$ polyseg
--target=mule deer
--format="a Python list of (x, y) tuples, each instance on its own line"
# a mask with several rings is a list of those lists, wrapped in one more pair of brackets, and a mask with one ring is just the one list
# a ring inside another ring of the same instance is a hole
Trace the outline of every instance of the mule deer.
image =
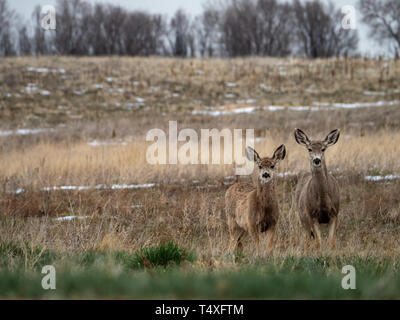
[(243, 248), (241, 241), (243, 237), (246, 233), (250, 234), (255, 241), (257, 246), (257, 253), (259, 250), (259, 239), (260, 233), (266, 232), (267, 236), (267, 252), (271, 253), (273, 245), (276, 225), (279, 217), (279, 212), (278, 203), (274, 188), (274, 174), (277, 164), (285, 158), (286, 152), (285, 146), (281, 145), (274, 153), (273, 158), (261, 158), (255, 150), (250, 147), (246, 147), (246, 156), (248, 160), (256, 162), (252, 175), (253, 184), (249, 183), (236, 183), (227, 190), (225, 197), (225, 205), (229, 230), (231, 241), (231, 247), (234, 252)]
[(311, 238), (316, 238), (318, 250), (321, 248), (321, 239), (320, 224), (324, 223), (328, 223), (329, 229), (329, 239), (331, 247), (335, 248), (335, 233), (337, 226), (340, 199), (339, 196), (339, 186), (337, 181), (327, 170), (324, 154), (327, 148), (335, 144), (338, 140), (340, 135), (340, 131), (336, 129), (329, 133), (323, 141), (310, 141), (306, 134), (301, 129), (296, 129), (294, 134), (297, 143), (306, 148), (309, 153), (311, 172), (300, 174), (297, 185), (295, 196), (301, 223), (305, 229), (307, 242)]

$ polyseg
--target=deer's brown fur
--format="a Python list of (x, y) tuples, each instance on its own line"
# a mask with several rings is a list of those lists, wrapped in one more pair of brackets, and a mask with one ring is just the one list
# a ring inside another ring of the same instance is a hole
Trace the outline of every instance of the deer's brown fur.
[(252, 176), (253, 183), (236, 183), (227, 190), (225, 197), (225, 204), (227, 219), (231, 240), (231, 245), (234, 251), (243, 249), (241, 241), (246, 234), (250, 234), (256, 243), (258, 252), (259, 248), (259, 237), (261, 233), (266, 232), (267, 236), (267, 252), (271, 252), (273, 245), (276, 225), (279, 217), (279, 209), (274, 186), (274, 174), (278, 162), (284, 159), (286, 152), (285, 146), (281, 145), (275, 152), (272, 158), (260, 158), (257, 152), (253, 149), (249, 147), (246, 148), (246, 155), (249, 160), (255, 162), (255, 164)]
[(335, 232), (336, 232), (340, 201), (339, 194), (339, 185), (336, 179), (328, 172), (325, 161), (324, 153), (327, 148), (333, 145), (338, 141), (340, 133), (339, 130), (334, 130), (322, 141), (310, 141), (305, 133), (299, 129), (295, 130), (295, 138), (297, 142), (308, 150), (310, 160), (311, 172), (304, 173), (300, 174), (297, 185), (295, 196), (301, 223), (306, 231), (307, 242), (311, 237), (316, 239), (318, 248), (321, 248), (321, 240), (320, 223), (328, 223), (329, 227), (329, 240), (332, 248), (335, 248)]

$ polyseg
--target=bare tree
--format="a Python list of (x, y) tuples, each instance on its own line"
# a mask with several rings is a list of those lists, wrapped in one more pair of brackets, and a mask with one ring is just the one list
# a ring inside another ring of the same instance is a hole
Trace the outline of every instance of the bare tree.
[(362, 21), (371, 27), (370, 36), (376, 39), (381, 45), (384, 41), (395, 42), (396, 51), (400, 50), (400, 0), (360, 0), (358, 4), (363, 17)]
[(25, 56), (31, 55), (32, 53), (32, 41), (29, 35), (28, 34), (27, 28), (26, 26), (22, 26), (19, 30), (19, 54)]
[(253, 11), (253, 8), (249, 6), (250, 2), (249, 1), (241, 0), (241, 3), (234, 1), (223, 10), (223, 14), (221, 20), (221, 39), (225, 51), (227, 55), (232, 57), (237, 56), (244, 56), (252, 54), (252, 39), (248, 35), (248, 30), (246, 30), (246, 21), (240, 20), (248, 14), (255, 14), (248, 11)]
[(171, 20), (170, 25), (169, 35), (169, 39), (171, 50), (172, 55), (181, 57), (185, 57), (189, 54), (194, 55), (189, 52), (194, 48), (190, 48), (191, 36), (191, 27), (190, 20), (187, 14), (181, 9), (179, 9)]
[(78, 0), (57, 0), (57, 26), (55, 38), (55, 45), (56, 51), (60, 54), (76, 54), (80, 55), (87, 54), (89, 50), (89, 46), (88, 31), (91, 20), (91, 7), (89, 3)]
[(287, 56), (291, 51), (291, 43), (293, 39), (292, 32), (293, 28), (292, 17), (292, 11), (289, 5), (284, 3), (279, 3), (275, 0), (231, 0), (225, 9), (221, 22), (222, 39), (227, 55), (232, 56), (256, 55), (261, 56), (265, 55), (272, 56)]
[(142, 12), (134, 12), (129, 14), (124, 24), (123, 37), (123, 41), (125, 49), (125, 53), (129, 55), (142, 55), (144, 56), (160, 54), (162, 46), (162, 37), (165, 31), (164, 21), (160, 15), (152, 15)]
[(261, 44), (257, 45), (259, 54), (270, 56), (286, 56), (290, 54), (292, 50), (293, 34), (293, 30), (294, 26), (293, 21), (293, 11), (290, 5), (286, 3), (279, 3), (275, 0), (258, 0), (257, 5), (257, 10), (259, 14), (258, 19), (260, 21), (261, 35), (262, 33)]
[(302, 53), (311, 58), (337, 56), (348, 52), (352, 52), (356, 50), (358, 42), (358, 36), (356, 30), (346, 30), (341, 27), (341, 11), (336, 9), (332, 3), (324, 5), (318, 0), (307, 2), (303, 4), (298, 0), (294, 0), (293, 4), (297, 34), (299, 40)]
[(206, 8), (203, 13), (195, 18), (194, 24), (194, 28), (195, 34), (199, 49), (200, 54), (202, 57), (208, 55), (209, 57), (213, 57), (217, 49), (216, 47), (218, 40), (220, 14), (218, 10), (213, 8)]
[(45, 31), (42, 27), (40, 22), (41, 20), (41, 8), (38, 4), (38, 6), (36, 6), (32, 14), (32, 17), (34, 25), (34, 33), (32, 41), (32, 47), (34, 54), (38, 56), (41, 55), (48, 54), (50, 46), (49, 42), (52, 41), (45, 35)]
[(9, 56), (17, 54), (15, 50), (15, 45), (13, 41), (13, 20), (15, 17), (15, 12), (9, 8), (8, 4), (6, 0), (0, 0), (0, 56)]
[(106, 16), (104, 4), (97, 3), (94, 8), (88, 30), (90, 46), (91, 53), (95, 55), (102, 55), (106, 54), (106, 40), (107, 36), (104, 28), (105, 14)]
[[(123, 54), (123, 33), (125, 22), (127, 18), (127, 13), (124, 9), (119, 6), (107, 5), (103, 24), (106, 37), (105, 41), (106, 47), (106, 54)], [(135, 32), (133, 29), (131, 32)]]

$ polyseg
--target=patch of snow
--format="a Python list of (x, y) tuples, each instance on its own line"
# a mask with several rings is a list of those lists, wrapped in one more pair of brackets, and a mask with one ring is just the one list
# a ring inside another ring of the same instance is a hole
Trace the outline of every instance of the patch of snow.
[(40, 92), (41, 95), (46, 96), (50, 95), (50, 92), (46, 90), (44, 90)]
[(366, 175), (365, 180), (370, 181), (384, 181), (391, 180), (400, 179), (400, 175), (387, 175), (385, 176), (367, 176)]
[(243, 108), (240, 108), (228, 110), (196, 110), (192, 111), (192, 114), (197, 115), (208, 115), (217, 116), (235, 114), (250, 113), (254, 112), (257, 108), (258, 107), (247, 107)]
[(53, 219), (56, 221), (71, 221), (75, 219), (80, 219), (80, 220), (89, 218), (89, 216), (64, 216), (66, 217), (61, 217)]
[(153, 183), (148, 183), (150, 184), (144, 184), (124, 185), (120, 185), (116, 184), (111, 186), (111, 189), (115, 190), (126, 189), (138, 189), (151, 188), (157, 185)]
[[(97, 190), (109, 190), (107, 189), (114, 190), (135, 189), (140, 189), (151, 188), (156, 186), (157, 185), (153, 183), (150, 183), (146, 184), (141, 184), (123, 185), (115, 184), (109, 187), (109, 186), (103, 184), (95, 186), (96, 187), (84, 186), (60, 186), (46, 187), (41, 189), (41, 191), (83, 191), (96, 189)], [(24, 192), (24, 189), (18, 189), (18, 190), (13, 192), (13, 193), (17, 194), (16, 192), (18, 191), (18, 194)]]
[(249, 99), (245, 100), (237, 100), (236, 103), (239, 104), (253, 104), (257, 102), (257, 100), (255, 99)]
[(38, 90), (37, 86), (35, 85), (37, 84), (32, 83), (28, 83), (25, 89), (25, 92), (29, 94), (32, 93), (36, 93)]
[(142, 204), (138, 204), (136, 205), (132, 205), (131, 208), (141, 208), (144, 206)]
[(26, 135), (37, 134), (45, 132), (51, 132), (55, 130), (52, 128), (48, 128), (50, 129), (24, 129), (10, 130), (0, 131), (0, 136), (4, 136), (17, 135)]
[(22, 188), (20, 188), (12, 192), (14, 194), (20, 194), (24, 192), (25, 190)]
[(99, 141), (95, 140), (91, 142), (87, 142), (89, 143), (87, 144), (93, 147), (106, 146), (115, 145), (119, 145), (126, 146), (127, 144), (126, 142), (122, 142), (106, 141)]
[(45, 73), (49, 72), (49, 69), (47, 68), (39, 68), (35, 70), (37, 73)]
[(231, 87), (236, 87), (237, 85), (237, 84), (232, 82), (228, 82), (227, 81), (226, 86)]
[(300, 106), (294, 107), (296, 106), (292, 106), (288, 107), (289, 110), (298, 111), (316, 111), (325, 110), (322, 108), (306, 106)]
[(364, 91), (363, 94), (366, 95), (386, 95), (386, 93), (381, 91)]
[(285, 177), (293, 177), (297, 176), (297, 173), (293, 172), (283, 172), (281, 173), (277, 173), (277, 176), (284, 178)]
[(336, 103), (318, 102), (314, 102), (314, 105), (331, 107), (338, 108), (342, 108), (349, 109), (367, 107), (378, 107), (395, 105), (399, 103), (398, 99), (393, 101), (384, 101), (370, 102), (342, 103)]
[(265, 110), (272, 111), (283, 110), (286, 108), (282, 106), (274, 106), (270, 105), (272, 106), (264, 106), (263, 109)]
[(64, 191), (75, 190), (81, 191), (85, 190), (89, 190), (91, 188), (87, 186), (61, 186), (59, 187), (46, 187), (41, 189), (41, 191), (56, 191), (60, 190)]
[(272, 91), (272, 87), (264, 84), (260, 84), (259, 87), (264, 90), (268, 91)]

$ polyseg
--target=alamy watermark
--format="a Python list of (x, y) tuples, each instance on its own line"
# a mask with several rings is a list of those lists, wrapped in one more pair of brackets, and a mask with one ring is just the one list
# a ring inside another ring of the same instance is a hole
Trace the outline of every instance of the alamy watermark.
[(41, 15), (43, 15), (43, 16), (40, 21), (41, 27), (45, 30), (56, 30), (56, 10), (54, 6), (52, 5), (44, 5), (41, 9)]
[(43, 289), (46, 290), (55, 290), (56, 288), (56, 271), (54, 266), (50, 265), (47, 265), (43, 267), (41, 272), (42, 274), (46, 274), (42, 279), (41, 284)]
[(356, 9), (351, 5), (346, 5), (341, 8), (341, 13), (344, 15), (341, 22), (342, 28), (346, 30), (355, 30), (356, 28)]
[(346, 274), (347, 275), (343, 277), (341, 284), (342, 288), (346, 290), (350, 289), (355, 290), (356, 288), (356, 271), (353, 265), (347, 265), (342, 268), (342, 274)]
[[(254, 162), (247, 161), (243, 151), (245, 147), (249, 146), (254, 148), (254, 129), (247, 129), (244, 131), (241, 129), (224, 129), (220, 130), (216, 129), (200, 129), (200, 138), (196, 130), (187, 128), (179, 131), (177, 121), (169, 121), (169, 125), (168, 140), (166, 133), (161, 129), (151, 129), (146, 136), (146, 142), (155, 142), (147, 148), (146, 157), (147, 162), (154, 165), (159, 164), (214, 164), (236, 164), (236, 175), (248, 175), (253, 172)], [(183, 142), (185, 143), (178, 148), (178, 142)], [(221, 142), (222, 138), (224, 143), (223, 150), (221, 147)], [(243, 133), (245, 133), (245, 139), (243, 139)], [(210, 150), (211, 152), (211, 163), (210, 160)], [(223, 155), (223, 161), (220, 160)]]

